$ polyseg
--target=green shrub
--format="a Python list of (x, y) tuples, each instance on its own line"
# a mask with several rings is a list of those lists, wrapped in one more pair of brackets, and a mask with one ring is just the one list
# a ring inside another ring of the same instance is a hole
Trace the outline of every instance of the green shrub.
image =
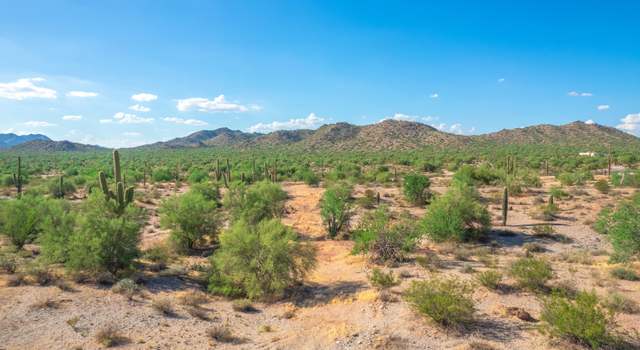
[(305, 169), (307, 170), (302, 171), (300, 175), (301, 180), (308, 185), (312, 186), (316, 186), (319, 184), (320, 180), (319, 176), (310, 169)]
[(357, 202), (362, 208), (367, 209), (371, 209), (375, 207), (377, 199), (376, 198), (376, 194), (373, 190), (369, 189), (365, 189), (364, 196), (358, 199)]
[(599, 213), (598, 218), (594, 226), (597, 231), (607, 235), (612, 244), (615, 253), (614, 260), (624, 261), (636, 256), (640, 253), (640, 194), (636, 194), (629, 200), (624, 200), (619, 203), (615, 209), (605, 208)]
[(209, 177), (209, 176), (208, 172), (202, 169), (196, 168), (192, 170), (191, 170), (189, 175), (188, 176), (187, 181), (191, 184), (201, 183), (207, 181)]
[(640, 280), (640, 276), (633, 270), (629, 268), (622, 267), (619, 267), (612, 269), (610, 273), (614, 277), (621, 280), (634, 281), (638, 281)]
[(152, 174), (152, 179), (156, 182), (167, 182), (173, 180), (175, 177), (171, 170), (170, 170), (166, 167), (155, 168)]
[(429, 207), (426, 215), (422, 221), (422, 226), (425, 233), (434, 241), (439, 242), (448, 240), (461, 241), (465, 241), (478, 238), (484, 234), (490, 226), (490, 216), (486, 208), (479, 202), (477, 192), (473, 187), (465, 185), (454, 185), (443, 195), (435, 199)]
[(243, 220), (251, 224), (255, 224), (265, 219), (277, 218), (281, 216), (284, 209), (284, 205), (287, 195), (278, 184), (265, 181), (261, 181), (249, 186), (239, 182), (233, 183), (225, 196), (223, 203), (225, 208), (229, 210), (233, 221)]
[(561, 295), (555, 294), (545, 300), (543, 304), (543, 309), (541, 315), (541, 319), (544, 323), (543, 329), (553, 336), (567, 339), (571, 341), (589, 346), (594, 349), (599, 348), (611, 340), (610, 330), (613, 324), (613, 318), (600, 303), (597, 296), (594, 292), (578, 292), (574, 301)]
[(76, 227), (77, 215), (70, 210), (70, 206), (62, 200), (50, 201), (49, 211), (49, 215), (44, 217), (42, 225), (42, 233), (39, 238), (42, 254), (46, 261), (54, 263), (64, 263), (67, 259), (69, 255), (69, 248), (70, 239), (75, 231)]
[(503, 276), (500, 272), (493, 270), (487, 270), (476, 275), (476, 278), (480, 284), (484, 286), (489, 289), (495, 290), (499, 286)]
[(610, 185), (609, 184), (606, 180), (601, 179), (596, 182), (595, 181), (594, 187), (600, 192), (604, 194), (609, 193), (610, 189)]
[(462, 326), (472, 321), (475, 308), (473, 299), (471, 298), (472, 288), (470, 284), (454, 279), (447, 279), (436, 277), (429, 280), (421, 281), (413, 281), (411, 285), (404, 295), (405, 300), (418, 312), (428, 317), (438, 324), (445, 326)]
[(48, 185), (48, 191), (50, 195), (54, 198), (62, 198), (64, 195), (74, 193), (76, 189), (73, 183), (69, 181), (64, 181), (63, 179), (62, 185), (62, 189), (60, 185), (60, 179), (58, 178), (53, 179), (55, 180), (49, 181)]
[(255, 227), (240, 219), (219, 236), (220, 247), (211, 258), (212, 266), (212, 272), (209, 281), (209, 290), (213, 293), (231, 296), (241, 295), (254, 299), (281, 295), (285, 289), (301, 279), (315, 266), (315, 250), (313, 246), (299, 242), (291, 229), (285, 226), (276, 219), (260, 221)]
[(563, 199), (568, 197), (570, 195), (561, 188), (556, 186), (554, 186), (550, 188), (550, 190), (549, 194), (556, 199)]
[(547, 261), (533, 257), (526, 257), (518, 260), (513, 263), (510, 268), (510, 274), (517, 282), (519, 287), (535, 291), (543, 289), (545, 285), (545, 283), (553, 277), (553, 272), (551, 267)]
[(327, 189), (323, 195), (321, 202), (321, 215), (329, 237), (332, 238), (336, 237), (348, 223), (351, 212), (349, 200), (352, 190), (350, 186), (343, 184), (337, 184)]
[(220, 198), (220, 192), (219, 187), (217, 183), (206, 182), (204, 183), (196, 183), (191, 185), (190, 192), (198, 193), (202, 195), (207, 201), (213, 201), (217, 203)]
[(91, 194), (81, 208), (77, 221), (76, 228), (69, 238), (68, 256), (65, 262), (65, 266), (72, 270), (80, 270), (97, 272), (105, 270), (114, 273), (122, 269), (130, 267), (133, 260), (139, 255), (138, 247), (140, 230), (144, 221), (142, 209), (130, 205), (121, 210), (115, 201), (106, 201), (102, 193)]
[(356, 254), (370, 254), (370, 259), (376, 263), (394, 263), (404, 260), (404, 253), (412, 251), (420, 234), (415, 224), (411, 218), (406, 217), (392, 224), (390, 214), (386, 206), (382, 206), (373, 212), (366, 212), (357, 229), (353, 232), (352, 236), (355, 243), (351, 253)]
[(422, 205), (427, 201), (428, 197), (428, 193), (427, 191), (430, 185), (430, 181), (426, 176), (414, 173), (405, 175), (403, 183), (403, 192), (406, 199), (411, 203), (415, 205)]
[(614, 293), (609, 294), (607, 298), (602, 304), (613, 313), (619, 313), (636, 314), (640, 312), (640, 308), (637, 303), (632, 299), (628, 298), (621, 294), (616, 292), (612, 292)]
[(371, 273), (369, 277), (370, 283), (376, 288), (380, 289), (384, 289), (392, 287), (400, 283), (399, 282), (394, 275), (393, 272), (386, 273), (378, 268), (374, 268)]
[(219, 223), (217, 212), (217, 204), (212, 201), (208, 201), (204, 196), (197, 192), (191, 192), (191, 191), (181, 196), (175, 196), (163, 202), (160, 208), (160, 222), (163, 227), (171, 229), (171, 239), (178, 249), (184, 252), (191, 250), (199, 242), (205, 237), (215, 235), (218, 229)]
[(30, 242), (36, 239), (41, 230), (41, 225), (43, 217), (43, 212), (46, 201), (38, 197), (27, 195), (23, 195), (21, 199), (3, 201), (0, 214), (0, 224), (2, 224), (2, 232), (7, 235), (13, 244), (18, 247), (22, 247), (26, 243)]
[(592, 180), (593, 176), (591, 172), (587, 171), (578, 171), (580, 172), (568, 173), (562, 173), (559, 175), (557, 177), (561, 184), (565, 186), (581, 185), (585, 184), (587, 180)]

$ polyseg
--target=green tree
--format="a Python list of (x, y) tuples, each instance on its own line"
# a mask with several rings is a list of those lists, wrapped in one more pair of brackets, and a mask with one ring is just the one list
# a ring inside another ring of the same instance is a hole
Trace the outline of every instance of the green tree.
[(428, 198), (428, 193), (427, 191), (430, 185), (430, 181), (426, 176), (414, 173), (405, 175), (403, 183), (403, 192), (406, 199), (411, 203), (415, 205), (421, 205), (425, 203)]
[(348, 222), (351, 213), (349, 199), (351, 192), (351, 187), (344, 184), (337, 184), (327, 189), (324, 194), (321, 200), (321, 215), (324, 223), (327, 229), (328, 234), (330, 238), (335, 238)]
[(20, 199), (4, 201), (1, 210), (2, 226), (2, 230), (10, 239), (13, 244), (18, 247), (22, 247), (26, 243), (30, 242), (37, 238), (40, 231), (43, 214), (44, 200), (42, 198), (30, 195), (23, 195)]
[(160, 208), (160, 222), (163, 227), (171, 229), (171, 239), (180, 250), (185, 252), (193, 248), (196, 243), (200, 241), (206, 236), (216, 234), (219, 226), (219, 221), (216, 202), (207, 200), (201, 193), (191, 191), (181, 196), (173, 197), (163, 202)]
[(287, 197), (287, 193), (278, 184), (265, 181), (261, 181), (250, 186), (240, 182), (236, 182), (232, 184), (223, 201), (224, 207), (229, 210), (233, 221), (244, 220), (251, 224), (255, 224), (265, 219), (277, 218), (281, 216), (284, 209), (284, 203)]
[(243, 220), (238, 221), (220, 235), (220, 247), (211, 258), (212, 266), (212, 272), (209, 283), (209, 290), (213, 293), (231, 296), (244, 296), (254, 299), (280, 296), (287, 287), (300, 280), (315, 266), (315, 248), (308, 244), (299, 242), (292, 230), (284, 225), (277, 219), (263, 220), (256, 225), (252, 225)]

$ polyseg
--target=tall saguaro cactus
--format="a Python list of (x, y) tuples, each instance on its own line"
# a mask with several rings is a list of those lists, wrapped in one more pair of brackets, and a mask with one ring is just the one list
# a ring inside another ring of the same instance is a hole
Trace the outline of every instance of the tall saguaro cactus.
[(16, 188), (17, 192), (17, 198), (20, 198), (22, 194), (22, 186), (23, 188), (21, 169), (21, 157), (17, 157), (17, 173), (13, 173), (13, 182)]
[(121, 212), (128, 205), (133, 202), (134, 192), (134, 187), (132, 186), (125, 189), (125, 185), (123, 181), (120, 163), (119, 151), (115, 150), (113, 152), (113, 170), (115, 181), (115, 192), (110, 189), (107, 180), (105, 173), (101, 171), (99, 174), (99, 178), (100, 186), (105, 196), (105, 200), (115, 200)]

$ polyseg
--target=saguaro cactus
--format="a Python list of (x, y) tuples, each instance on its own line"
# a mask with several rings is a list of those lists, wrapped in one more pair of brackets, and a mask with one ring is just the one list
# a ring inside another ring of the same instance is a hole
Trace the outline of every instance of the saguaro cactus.
[(16, 188), (17, 192), (17, 198), (20, 198), (22, 193), (22, 188), (23, 182), (22, 184), (21, 164), (21, 157), (17, 157), (17, 173), (13, 173), (13, 182)]
[(116, 183), (115, 184), (115, 192), (110, 189), (107, 180), (105, 173), (101, 171), (99, 174), (99, 180), (100, 186), (105, 196), (105, 200), (115, 200), (121, 212), (127, 205), (133, 202), (134, 192), (134, 187), (132, 186), (125, 189), (125, 185), (123, 181), (121, 172), (119, 152), (115, 149), (113, 152), (113, 170)]
[(505, 187), (503, 192), (502, 205), (502, 225), (506, 227), (507, 222), (508, 212), (508, 205), (509, 207), (508, 200), (508, 191), (507, 187)]

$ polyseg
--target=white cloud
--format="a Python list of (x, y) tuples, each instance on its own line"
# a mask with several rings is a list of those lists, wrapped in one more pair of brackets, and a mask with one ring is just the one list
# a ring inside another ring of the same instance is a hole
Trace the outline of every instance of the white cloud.
[(80, 115), (66, 115), (62, 117), (63, 120), (68, 121), (78, 121), (83, 119), (84, 118)]
[(208, 123), (204, 121), (196, 119), (187, 119), (172, 117), (167, 117), (163, 119), (166, 123), (167, 122), (184, 125), (197, 126), (203, 126), (208, 125)]
[(465, 131), (460, 123), (456, 123), (449, 125), (445, 123), (441, 123), (436, 125), (432, 125), (432, 126), (441, 131), (456, 134), (462, 135), (463, 134), (469, 134), (475, 132), (475, 127), (471, 127), (470, 129), (466, 130)]
[(594, 95), (590, 92), (584, 92), (570, 91), (568, 94), (569, 96), (578, 97), (578, 96), (583, 97), (590, 97)]
[(500, 78), (496, 81), (499, 83), (501, 83), (505, 82), (505, 78)]
[(226, 100), (224, 95), (221, 94), (212, 100), (204, 98), (195, 98), (179, 99), (176, 106), (178, 110), (184, 112), (192, 109), (196, 109), (201, 112), (239, 112), (256, 111), (261, 110), (261, 107), (256, 105), (251, 105), (247, 106)]
[(596, 124), (595, 121), (594, 121), (591, 119), (590, 119), (586, 121), (585, 120), (585, 124), (591, 125)]
[(439, 94), (437, 93), (433, 93), (429, 95), (429, 98), (434, 99), (435, 99), (439, 98)]
[(78, 91), (71, 91), (66, 94), (67, 97), (76, 97), (83, 98), (94, 97), (98, 96), (98, 93), (94, 92)]
[(610, 108), (610, 106), (608, 105), (598, 105), (597, 108), (599, 111), (609, 110)]
[(0, 83), (0, 98), (4, 98), (14, 100), (22, 100), (32, 98), (57, 99), (57, 93), (55, 90), (35, 85), (36, 83), (43, 82), (44, 78), (22, 78), (14, 82), (4, 83)]
[(125, 132), (124, 131), (123, 136), (132, 137), (137, 137), (142, 136), (142, 134), (138, 132)]
[(131, 96), (131, 99), (140, 102), (148, 102), (152, 101), (157, 100), (158, 96), (150, 93), (139, 93)]
[(39, 128), (46, 127), (50, 127), (55, 126), (57, 125), (46, 121), (29, 121), (22, 124), (26, 125), (24, 126)]
[(382, 122), (386, 120), (392, 120), (411, 121), (413, 122), (421, 120), (421, 121), (428, 122), (434, 121), (438, 119), (438, 117), (434, 116), (422, 116), (424, 117), (402, 114), (404, 113), (395, 113), (393, 116), (385, 117), (377, 122)]
[(150, 118), (140, 117), (134, 114), (130, 114), (121, 112), (115, 113), (112, 119), (101, 119), (99, 122), (102, 124), (116, 123), (121, 124), (146, 124), (154, 122), (154, 118)]
[(317, 128), (325, 119), (317, 116), (316, 117), (315, 113), (311, 113), (305, 118), (293, 119), (283, 122), (276, 121), (269, 123), (259, 123), (252, 126), (248, 128), (248, 132), (255, 132), (266, 133), (281, 130), (308, 129)]
[(635, 113), (637, 114), (629, 114), (623, 118), (621, 120), (622, 123), (618, 125), (617, 126), (618, 129), (631, 133), (636, 133), (640, 131), (640, 113)]
[(131, 106), (130, 105), (129, 109), (132, 110), (139, 112), (148, 112), (151, 110), (150, 108), (139, 104), (136, 104)]

